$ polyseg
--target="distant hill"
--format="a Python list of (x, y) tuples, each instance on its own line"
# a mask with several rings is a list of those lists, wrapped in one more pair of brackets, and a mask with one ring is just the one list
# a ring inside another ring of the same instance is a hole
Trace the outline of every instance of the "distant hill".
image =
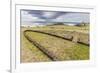
[(83, 22), (81, 23), (74, 26), (89, 26), (89, 23), (85, 23)]
[(60, 25), (66, 25), (63, 23), (56, 23), (54, 24), (50, 24), (46, 26), (49, 26)]

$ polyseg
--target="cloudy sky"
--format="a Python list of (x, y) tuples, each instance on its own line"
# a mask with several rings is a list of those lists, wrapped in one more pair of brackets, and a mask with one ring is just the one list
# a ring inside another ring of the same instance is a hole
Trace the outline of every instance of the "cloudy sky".
[(85, 13), (73, 12), (62, 12), (48, 11), (33, 10), (21, 10), (21, 25), (39, 25), (43, 24), (41, 25), (45, 24), (44, 25), (53, 23), (58, 22), (62, 22), (67, 24), (70, 23), (79, 23), (84, 22), (89, 23), (89, 19), (90, 21), (89, 17), (89, 13)]

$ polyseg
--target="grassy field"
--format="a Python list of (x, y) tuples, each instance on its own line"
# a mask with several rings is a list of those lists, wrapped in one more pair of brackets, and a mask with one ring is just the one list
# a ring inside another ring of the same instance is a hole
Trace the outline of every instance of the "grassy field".
[(54, 35), (59, 36), (66, 39), (73, 40), (73, 41), (83, 43), (89, 45), (89, 34), (87, 33), (85, 33), (74, 31), (60, 30), (36, 30), (38, 31), (45, 32), (43, 33), (48, 33)]
[(55, 25), (53, 26), (49, 26), (37, 27), (39, 26), (35, 27), (30, 27), (30, 29), (35, 30), (59, 30), (62, 31), (60, 30), (64, 31), (62, 30), (67, 31), (75, 31), (85, 33), (89, 33), (89, 26), (79, 26), (81, 27), (77, 26), (72, 26), (60, 25)]
[[(33, 40), (34, 40), (39, 44), (45, 48), (46, 52), (50, 55), (57, 61), (72, 60), (88, 60), (89, 58), (89, 46), (83, 44), (77, 43), (67, 40), (66, 40), (52, 36), (46, 34), (34, 32), (26, 32), (26, 35)], [(86, 40), (85, 43), (87, 40), (88, 39), (90, 38), (86, 36), (89, 36), (89, 27), (87, 26), (82, 27), (72, 26), (64, 26), (58, 25), (56, 26), (52, 26), (36, 27), (21, 27), (21, 62), (39, 62), (50, 61), (52, 60), (41, 51), (33, 44), (28, 41), (25, 37), (23, 32), (26, 30), (35, 30), (51, 33), (61, 36), (65, 36), (63, 37), (67, 36), (68, 37), (69, 35), (69, 38), (71, 34), (72, 36), (72, 32), (77, 32), (82, 34), (78, 35), (80, 36), (80, 41)], [(77, 34), (74, 34), (74, 36), (77, 36)]]
[(35, 62), (48, 61), (52, 61), (44, 54), (35, 46), (26, 39), (23, 33), (24, 30), (27, 29), (26, 27), (25, 29), (21, 29), (21, 62), (25, 63), (28, 62)]

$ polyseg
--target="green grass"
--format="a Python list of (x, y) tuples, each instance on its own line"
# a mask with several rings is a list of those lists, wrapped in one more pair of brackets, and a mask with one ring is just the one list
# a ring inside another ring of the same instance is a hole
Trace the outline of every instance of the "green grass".
[[(57, 38), (47, 35), (34, 32), (35, 33), (31, 32), (28, 32), (27, 35), (34, 40), (36, 40), (39, 44), (43, 46), (51, 53), (52, 53), (52, 55), (56, 57), (58, 61), (69, 60), (88, 60), (89, 58), (89, 46), (84, 45), (80, 44), (74, 43), (71, 41), (69, 41)], [(21, 27), (21, 60), (22, 64), (24, 62), (40, 62), (51, 61), (50, 58), (49, 58), (35, 46), (31, 43), (24, 37), (23, 32), (24, 31), (28, 29), (29, 30), (37, 30), (51, 33), (52, 32), (56, 33), (58, 35), (63, 35), (63, 36), (67, 34), (69, 35), (71, 33), (65, 33), (65, 31), (72, 31), (72, 32), (74, 31), (84, 33), (89, 34), (89, 26), (84, 26), (80, 27), (74, 26), (67, 26), (61, 25), (63, 26), (58, 25), (60, 26), (51, 26), (35, 27)], [(82, 38), (84, 37), (82, 36), (81, 36)], [(87, 39), (86, 37), (85, 39)]]
[(46, 50), (48, 50), (51, 54), (52, 52), (52, 56), (53, 54), (57, 59), (58, 61), (63, 60), (84, 60), (89, 59), (89, 47), (85, 45), (73, 43), (73, 42), (65, 40), (52, 36), (40, 33), (34, 32), (28, 32), (26, 33), (27, 35), (28, 36), (32, 39), (36, 41), (38, 42), (36, 43), (38, 43), (46, 48)]
[(72, 59), (77, 60), (84, 60), (82, 59), (87, 60), (89, 59), (89, 47), (81, 44), (78, 44), (73, 47), (73, 52), (71, 56)]
[(53, 26), (49, 26), (37, 27), (30, 27), (34, 30), (59, 30), (72, 31), (76, 31), (84, 33), (89, 33), (89, 26), (80, 26), (82, 27), (76, 26), (72, 26), (60, 25), (56, 25), (58, 26), (55, 25)]
[(36, 62), (47, 61), (51, 61), (48, 57), (35, 46), (26, 39), (23, 33), (23, 31), (21, 31), (21, 62)]

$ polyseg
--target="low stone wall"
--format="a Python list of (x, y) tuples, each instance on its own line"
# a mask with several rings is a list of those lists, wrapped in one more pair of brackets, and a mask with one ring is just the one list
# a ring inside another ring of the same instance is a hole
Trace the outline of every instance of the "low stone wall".
[(85, 33), (78, 32), (74, 31), (65, 31), (61, 33), (60, 31), (60, 33), (56, 31), (57, 32), (53, 31), (48, 31), (44, 30), (46, 31), (40, 30), (25, 30), (28, 31), (32, 31), (45, 34), (53, 36), (67, 40), (77, 43), (79, 43), (89, 46), (89, 34)]
[(89, 40), (90, 42), (89, 38), (89, 34), (79, 33), (79, 37), (78, 42), (81, 43), (88, 45), (89, 45)]
[(41, 51), (53, 61), (58, 61), (58, 58), (51, 52), (44, 47), (42, 46), (37, 42), (31, 38), (26, 34), (28, 31), (29, 31), (33, 32), (31, 30), (26, 30), (25, 32), (24, 30), (24, 35), (29, 42), (33, 44)]
[(53, 31), (40, 31), (46, 33), (47, 33), (51, 35), (52, 35), (65, 39), (72, 41), (76, 43), (80, 43), (85, 45), (89, 45), (89, 34), (85, 33), (78, 32), (74, 31), (64, 31), (60, 32), (60, 33), (56, 31), (57, 32)]

